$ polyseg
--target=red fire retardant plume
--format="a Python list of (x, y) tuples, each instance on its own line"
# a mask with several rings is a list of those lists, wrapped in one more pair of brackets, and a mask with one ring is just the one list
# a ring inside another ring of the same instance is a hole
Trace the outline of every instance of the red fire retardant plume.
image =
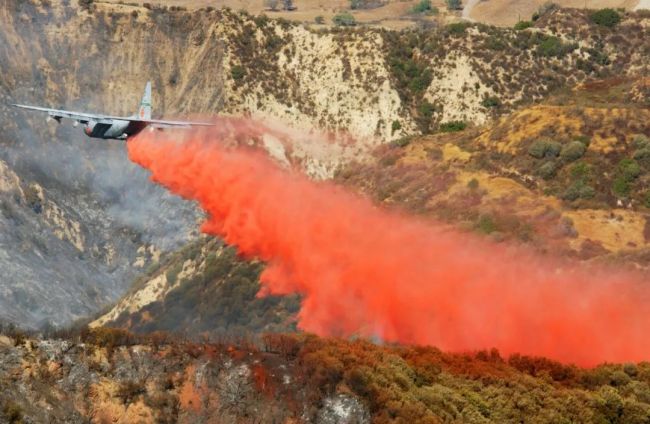
[(650, 288), (639, 274), (593, 266), (589, 267), (537, 255), (529, 250), (490, 242), (471, 234), (461, 233), (435, 222), (427, 222), (385, 211), (366, 200), (330, 183), (314, 182), (298, 172), (281, 169), (264, 154), (247, 147), (226, 147), (226, 138), (243, 139), (261, 134), (263, 129), (250, 121), (227, 121), (230, 129), (182, 134), (144, 133), (128, 142), (129, 158), (152, 172), (152, 179), (184, 198), (197, 200), (210, 217), (201, 227), (204, 232), (221, 237), (245, 256), (260, 258), (268, 264), (261, 277), (263, 293), (281, 294), (298, 293), (304, 297), (298, 318), (300, 328), (321, 335), (379, 337), (384, 340), (437, 346), (443, 350), (464, 351), (495, 347), (505, 354), (518, 353), (544, 356), (589, 367), (604, 361), (638, 361), (650, 359)]

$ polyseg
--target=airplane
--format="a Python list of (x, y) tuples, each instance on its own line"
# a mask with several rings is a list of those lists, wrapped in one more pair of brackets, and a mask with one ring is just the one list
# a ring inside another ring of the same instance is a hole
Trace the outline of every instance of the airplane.
[(139, 133), (146, 128), (158, 129), (171, 128), (189, 128), (193, 126), (213, 126), (214, 124), (202, 122), (155, 120), (151, 118), (152, 109), (151, 104), (151, 84), (149, 80), (146, 85), (139, 109), (137, 114), (129, 117), (119, 117), (113, 116), (61, 110), (17, 104), (12, 104), (13, 107), (48, 113), (48, 119), (53, 119), (60, 123), (62, 118), (75, 120), (75, 127), (80, 123), (84, 125), (84, 132), (87, 136), (92, 138), (125, 140)]

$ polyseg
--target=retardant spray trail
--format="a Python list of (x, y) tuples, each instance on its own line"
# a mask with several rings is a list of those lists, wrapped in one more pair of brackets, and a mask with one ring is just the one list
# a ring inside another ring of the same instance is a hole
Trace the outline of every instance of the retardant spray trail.
[[(444, 350), (461, 351), (497, 347), (501, 352), (540, 355), (588, 366), (604, 361), (637, 361), (650, 359), (650, 289), (638, 274), (593, 267), (588, 268), (539, 256), (527, 250), (488, 242), (477, 236), (457, 232), (435, 223), (426, 223), (383, 210), (333, 184), (314, 182), (296, 172), (283, 171), (264, 155), (249, 148), (224, 147), (224, 134), (192, 133), (181, 142), (178, 135), (145, 133), (128, 142), (130, 159), (151, 170), (153, 179), (183, 197), (197, 200), (210, 217), (201, 230), (222, 237), (246, 256), (260, 258), (268, 264), (262, 275), (263, 292), (276, 294), (299, 293), (305, 298), (299, 315), (299, 327), (321, 335), (348, 335), (379, 336), (385, 340), (434, 345)], [(262, 131), (250, 122), (230, 128), (238, 139)]]

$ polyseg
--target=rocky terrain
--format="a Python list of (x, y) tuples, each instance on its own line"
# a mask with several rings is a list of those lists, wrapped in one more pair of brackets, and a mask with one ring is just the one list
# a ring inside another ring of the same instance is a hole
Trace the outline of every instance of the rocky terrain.
[(0, 337), (0, 416), (6, 422), (129, 423), (133, 422), (310, 423), (464, 422), (469, 423), (537, 422), (618, 423), (644, 423), (650, 419), (650, 369), (648, 364), (604, 365), (588, 371), (544, 359), (515, 355), (504, 359), (494, 350), (468, 354), (448, 354), (429, 347), (380, 346), (364, 341), (325, 340), (314, 337), (270, 334), (256, 340), (226, 339), (196, 343), (160, 336), (136, 337), (120, 331), (102, 329), (49, 340), (33, 339), (11, 331)]

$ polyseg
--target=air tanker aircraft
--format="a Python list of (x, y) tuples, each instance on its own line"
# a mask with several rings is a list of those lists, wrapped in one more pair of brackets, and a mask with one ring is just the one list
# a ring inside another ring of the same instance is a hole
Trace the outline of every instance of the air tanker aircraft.
[(62, 118), (66, 118), (75, 120), (75, 126), (79, 123), (84, 124), (84, 133), (92, 138), (126, 140), (127, 138), (137, 134), (147, 127), (154, 129), (175, 128), (189, 128), (193, 126), (211, 126), (214, 124), (198, 122), (157, 120), (151, 119), (152, 108), (151, 105), (151, 82), (147, 82), (144, 94), (137, 115), (129, 117), (120, 117), (52, 109), (40, 107), (12, 104), (15, 107), (47, 113), (49, 119), (53, 119), (60, 123)]

